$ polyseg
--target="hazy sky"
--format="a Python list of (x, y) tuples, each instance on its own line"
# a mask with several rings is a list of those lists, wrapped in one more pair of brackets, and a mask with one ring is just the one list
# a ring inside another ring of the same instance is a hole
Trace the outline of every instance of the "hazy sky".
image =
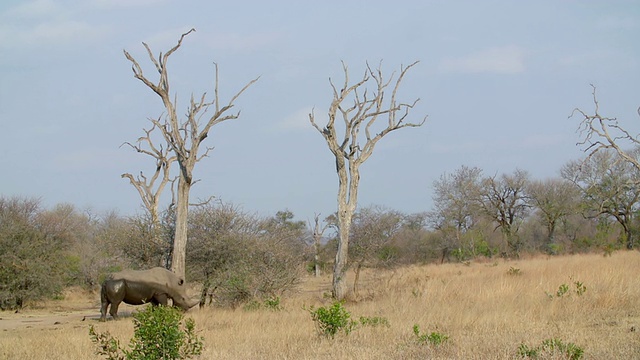
[(130, 64), (123, 55), (124, 48), (137, 58), (151, 78), (154, 72), (141, 43), (146, 41), (156, 54), (174, 46), (182, 33), (197, 28), (170, 59), (169, 71), (180, 114), (185, 112), (190, 94), (214, 93), (214, 61), (219, 65), (221, 98), (226, 101), (251, 79), (262, 76), (235, 104), (241, 119), (216, 125), (203, 145), (216, 147), (196, 168), (193, 198), (214, 196), (242, 207), (246, 211), (269, 215), (286, 208), (304, 220), (335, 211), (337, 186), (334, 160), (323, 139), (309, 123), (307, 114), (314, 108), (317, 116), (325, 116), (332, 94), (328, 78), (342, 82), (342, 60), (350, 67), (354, 81), (362, 75), (366, 62), (377, 65), (381, 59), (385, 75), (418, 59), (420, 63), (408, 74), (400, 95), (405, 102), (421, 98), (411, 115), (416, 122), (429, 115), (425, 126), (393, 132), (379, 142), (372, 157), (363, 165), (359, 205), (374, 204), (409, 213), (431, 210), (432, 181), (465, 165), (481, 167), (486, 175), (509, 173), (520, 167), (539, 179), (558, 176), (562, 164), (581, 157), (576, 130), (579, 118), (567, 119), (574, 107), (592, 111), (591, 83), (597, 86), (601, 114), (617, 118), (634, 133), (639, 132), (640, 80), (640, 3), (636, 1), (274, 1), (52, 0), (22, 1), (3, 0), (0, 4), (0, 196), (41, 197), (45, 206), (66, 202), (97, 212), (115, 210), (124, 215), (141, 211), (138, 193), (120, 174), (152, 171), (153, 161), (120, 144), (136, 140), (149, 125), (147, 117), (158, 117), (164, 111), (160, 99), (132, 75)]

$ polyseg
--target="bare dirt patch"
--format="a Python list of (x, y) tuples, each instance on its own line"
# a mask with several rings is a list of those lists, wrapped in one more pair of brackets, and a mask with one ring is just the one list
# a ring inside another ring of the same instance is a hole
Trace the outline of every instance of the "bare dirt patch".
[[(53, 300), (38, 304), (33, 304), (25, 308), (18, 311), (6, 311), (0, 312), (0, 331), (6, 331), (18, 329), (32, 329), (54, 328), (71, 325), (81, 325), (99, 321), (100, 315), (100, 307), (99, 292), (72, 288), (65, 291), (61, 300)], [(119, 310), (119, 315), (123, 317), (127, 316), (136, 308), (122, 303)]]
[(59, 312), (55, 312), (40, 310), (33, 311), (27, 310), (16, 313), (6, 312), (0, 313), (0, 331), (5, 331), (26, 328), (48, 328), (71, 324), (79, 324), (85, 321), (98, 321), (100, 316), (99, 309), (93, 308), (88, 309), (80, 309), (72, 311)]

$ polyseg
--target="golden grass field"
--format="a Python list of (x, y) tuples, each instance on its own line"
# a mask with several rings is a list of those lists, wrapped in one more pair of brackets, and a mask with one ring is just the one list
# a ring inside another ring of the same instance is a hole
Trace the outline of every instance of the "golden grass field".
[[(330, 290), (331, 276), (305, 278), (299, 292), (282, 298), (283, 311), (223, 310), (212, 308), (190, 310), (186, 315), (196, 320), (196, 328), (204, 338), (205, 349), (201, 359), (515, 359), (520, 343), (537, 347), (544, 339), (555, 338), (574, 343), (584, 349), (584, 359), (640, 359), (640, 252), (623, 250), (608, 257), (596, 254), (509, 260), (490, 260), (465, 264), (449, 264), (405, 267), (392, 271), (366, 271), (362, 274), (359, 298), (344, 304), (355, 319), (363, 316), (387, 318), (390, 327), (359, 327), (349, 335), (340, 334), (333, 340), (319, 337), (309, 314), (303, 307), (331, 305), (326, 295)], [(108, 331), (126, 345), (133, 332), (131, 317), (99, 324), (99, 294), (86, 295), (70, 293), (66, 300), (49, 303), (38, 309), (28, 309), (18, 313), (0, 313), (0, 359), (98, 359), (88, 335), (89, 325), (93, 324), (98, 332)], [(412, 331), (413, 324), (418, 324), (424, 333), (435, 331), (449, 336), (449, 340), (440, 346), (419, 343)], [(554, 296), (563, 283), (570, 287), (563, 297)], [(576, 281), (587, 287), (583, 295), (576, 294)], [(131, 307), (120, 308), (126, 313)]]

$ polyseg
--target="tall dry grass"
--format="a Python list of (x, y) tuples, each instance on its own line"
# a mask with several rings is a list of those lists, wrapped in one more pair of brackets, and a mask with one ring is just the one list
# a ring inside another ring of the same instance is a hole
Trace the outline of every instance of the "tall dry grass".
[[(539, 345), (543, 339), (557, 338), (566, 343), (573, 342), (585, 350), (585, 359), (640, 359), (640, 252), (630, 251), (616, 253), (609, 257), (598, 255), (581, 255), (548, 258), (540, 257), (515, 261), (475, 262), (468, 264), (450, 264), (406, 267), (393, 271), (365, 271), (361, 276), (361, 290), (357, 300), (344, 304), (353, 316), (385, 317), (390, 327), (360, 327), (348, 336), (340, 334), (334, 340), (318, 337), (306, 306), (329, 306), (330, 277), (306, 278), (299, 293), (282, 299), (283, 311), (257, 311), (208, 309), (191, 311), (186, 315), (195, 318), (197, 328), (205, 339), (204, 359), (516, 359), (518, 346), (523, 343), (532, 346)], [(97, 359), (88, 336), (88, 326), (93, 323), (99, 332), (108, 331), (126, 344), (132, 335), (131, 319), (99, 323), (93, 318), (85, 322), (78, 321), (47, 328), (24, 328), (0, 333), (0, 358), (15, 359)], [(418, 343), (412, 331), (415, 323), (425, 332), (437, 331), (450, 337), (445, 344), (437, 347)], [(569, 292), (560, 298), (555, 295), (561, 284), (569, 285)], [(577, 295), (575, 282), (581, 282), (587, 289), (583, 295)]]

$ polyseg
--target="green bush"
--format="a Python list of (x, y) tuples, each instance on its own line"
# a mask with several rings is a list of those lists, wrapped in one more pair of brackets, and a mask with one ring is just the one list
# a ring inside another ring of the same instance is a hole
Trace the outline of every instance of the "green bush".
[(425, 333), (421, 333), (420, 329), (418, 324), (414, 324), (413, 328), (413, 332), (419, 344), (429, 344), (433, 346), (439, 346), (448, 341), (449, 337), (448, 335), (435, 331), (429, 334)]
[(346, 310), (341, 302), (337, 301), (330, 308), (320, 307), (314, 310), (313, 306), (308, 309), (314, 322), (315, 322), (318, 333), (323, 336), (330, 338), (334, 338), (337, 333), (341, 331), (348, 335), (355, 328), (356, 324), (351, 318), (350, 312)]
[[(557, 291), (555, 293), (555, 297), (564, 297), (565, 295), (569, 295), (571, 294), (569, 285), (564, 283), (559, 286)], [(579, 281), (572, 281), (575, 286), (575, 292), (578, 296), (582, 296), (587, 290), (587, 288), (585, 284)], [(554, 294), (547, 292), (546, 293), (546, 294), (550, 299), (554, 298)]]
[(186, 359), (201, 354), (203, 347), (202, 337), (198, 337), (195, 333), (195, 322), (191, 319), (186, 319), (182, 326), (183, 315), (181, 311), (172, 307), (160, 306), (148, 306), (143, 310), (134, 314), (134, 335), (127, 349), (121, 347), (119, 341), (111, 336), (108, 332), (104, 333), (97, 333), (92, 325), (89, 330), (90, 338), (98, 346), (97, 355), (103, 355), (109, 360), (163, 360)]
[(282, 310), (282, 306), (280, 304), (280, 297), (274, 296), (275, 297), (271, 297), (264, 300), (264, 306), (268, 309), (274, 311), (278, 311)]
[(573, 343), (565, 343), (561, 340), (556, 338), (550, 338), (542, 341), (541, 345), (532, 348), (522, 342), (518, 349), (518, 356), (525, 358), (530, 358), (534, 359), (541, 358), (554, 358), (559, 355), (569, 360), (578, 360), (582, 358), (584, 354), (584, 350), (580, 347)]

